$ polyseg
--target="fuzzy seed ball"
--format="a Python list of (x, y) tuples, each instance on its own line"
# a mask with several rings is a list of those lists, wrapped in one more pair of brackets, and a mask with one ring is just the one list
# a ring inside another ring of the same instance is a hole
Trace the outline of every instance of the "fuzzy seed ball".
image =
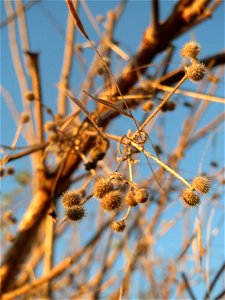
[(185, 203), (189, 206), (196, 206), (200, 203), (200, 199), (198, 195), (193, 192), (192, 190), (188, 189), (184, 191), (183, 190), (182, 197)]
[(130, 190), (126, 195), (125, 200), (125, 202), (127, 205), (132, 207), (137, 206), (138, 202), (137, 204), (135, 197), (134, 192)]
[(62, 203), (64, 207), (64, 208), (68, 208), (79, 204), (81, 200), (81, 196), (80, 192), (76, 191), (67, 191), (63, 194)]
[(8, 167), (6, 171), (7, 173), (7, 175), (12, 175), (16, 172), (15, 171), (14, 167), (10, 166), (11, 167)]
[(167, 102), (159, 109), (163, 112), (169, 111), (168, 110), (168, 103)]
[(206, 69), (204, 65), (204, 64), (201, 63), (196, 61), (189, 66), (185, 68), (187, 76), (188, 76), (189, 80), (193, 82), (193, 83), (197, 83), (203, 79), (206, 73)]
[(150, 100), (146, 101), (142, 106), (142, 110), (145, 112), (149, 112), (153, 109), (154, 105), (154, 101)]
[(134, 194), (135, 200), (138, 203), (143, 203), (147, 201), (148, 199), (148, 193), (146, 189), (139, 189), (135, 190), (135, 196)]
[(174, 102), (170, 101), (168, 102), (167, 103), (167, 110), (171, 111), (175, 110), (176, 106), (176, 104)]
[(104, 18), (103, 15), (98, 15), (97, 14), (96, 19), (99, 23), (103, 23), (104, 22)]
[(127, 182), (124, 178), (119, 172), (114, 172), (116, 173), (112, 173), (110, 177), (113, 184), (115, 190), (118, 190), (125, 193), (126, 192), (127, 192), (128, 187), (129, 187)]
[(101, 199), (102, 198), (108, 193), (112, 191), (113, 189), (113, 185), (110, 179), (104, 177), (100, 177), (96, 179), (94, 186), (93, 191), (96, 197)]
[(5, 171), (3, 168), (0, 168), (0, 178), (3, 177), (4, 177)]
[(113, 179), (120, 181), (123, 181), (124, 179), (123, 175), (122, 174), (118, 172), (115, 172), (111, 174), (110, 178)]
[(193, 188), (200, 192), (201, 193), (205, 194), (209, 192), (211, 184), (210, 180), (205, 176), (199, 176), (195, 178), (194, 179), (192, 183)]
[(28, 101), (33, 101), (35, 98), (34, 93), (31, 91), (26, 91), (24, 95), (25, 99)]
[(71, 207), (66, 210), (65, 213), (69, 220), (76, 221), (78, 221), (82, 219), (85, 215), (85, 210), (83, 206), (77, 205), (75, 205)]
[(44, 126), (45, 131), (54, 131), (56, 128), (56, 123), (54, 121), (51, 121), (47, 122)]
[(30, 117), (29, 114), (28, 114), (24, 112), (23, 114), (22, 112), (20, 118), (21, 116), (21, 122), (24, 124), (29, 122), (30, 121)]
[(189, 41), (191, 42), (186, 43), (183, 47), (181, 51), (181, 56), (183, 56), (185, 58), (189, 58), (196, 59), (200, 52), (201, 48), (200, 44), (198, 42), (194, 41)]
[(116, 191), (116, 190), (108, 193), (102, 198), (101, 203), (102, 208), (107, 211), (111, 211), (118, 210), (120, 208), (121, 204), (122, 196), (120, 191)]
[(113, 221), (111, 225), (111, 227), (114, 231), (119, 232), (125, 231), (124, 230), (126, 227), (124, 220), (119, 220), (121, 221)]
[(54, 118), (56, 122), (57, 123), (63, 120), (63, 115), (61, 114), (55, 114)]

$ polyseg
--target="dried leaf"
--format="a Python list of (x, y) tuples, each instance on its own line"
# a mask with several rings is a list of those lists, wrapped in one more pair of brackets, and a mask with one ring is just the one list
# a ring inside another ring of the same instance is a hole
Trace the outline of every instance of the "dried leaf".
[(98, 102), (111, 108), (126, 116), (130, 118), (132, 118), (132, 116), (128, 113), (121, 109), (116, 105), (111, 102), (98, 98), (95, 97), (89, 94), (88, 92), (84, 91), (82, 91), (90, 97), (97, 102)]
[(64, 91), (68, 98), (72, 100), (75, 104), (79, 106), (80, 108), (88, 118), (91, 122), (93, 126), (94, 126), (101, 136), (105, 136), (104, 135), (102, 131), (98, 126), (91, 116), (90, 114), (83, 104), (77, 99), (70, 94), (68, 90), (64, 90)]
[(90, 40), (86, 32), (85, 31), (85, 30), (79, 17), (75, 9), (71, 0), (66, 0), (67, 3), (70, 11), (72, 15), (75, 26), (79, 27), (78, 28), (85, 37), (89, 40)]

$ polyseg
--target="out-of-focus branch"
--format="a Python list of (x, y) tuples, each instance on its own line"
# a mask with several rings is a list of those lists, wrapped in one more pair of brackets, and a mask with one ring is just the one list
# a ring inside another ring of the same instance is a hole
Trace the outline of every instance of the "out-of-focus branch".
[[(204, 10), (210, 1), (206, 0), (200, 2), (184, 1), (180, 1), (175, 8), (173, 12), (169, 17), (160, 27), (160, 31), (157, 37), (153, 34), (153, 27), (149, 26), (146, 30), (142, 41), (139, 49), (137, 53), (130, 62), (124, 69), (122, 73), (117, 82), (122, 93), (122, 94), (126, 94), (129, 89), (133, 86), (138, 79), (138, 74), (141, 70), (141, 73), (145, 73), (147, 68), (142, 68), (142, 66), (147, 66), (155, 56), (157, 54), (165, 50), (176, 37), (192, 28), (194, 20), (196, 21), (201, 14)], [(118, 95), (118, 91), (116, 85), (112, 85), (104, 91), (100, 97), (100, 99), (102, 95), (109, 95), (114, 96)], [(210, 16), (205, 16), (204, 20), (209, 17)], [(140, 66), (141, 69), (137, 71)], [(203, 21), (201, 18), (201, 22)]]
[(103, 225), (93, 237), (88, 241), (86, 245), (82, 248), (72, 257), (67, 257), (47, 274), (44, 275), (36, 280), (30, 284), (27, 284), (11, 292), (2, 295), (3, 299), (15, 299), (15, 297), (26, 294), (28, 292), (49, 281), (58, 276), (79, 259), (84, 255), (89, 247), (93, 245), (97, 242), (99, 238), (102, 234), (108, 227), (111, 221), (110, 219), (110, 221), (106, 221)]
[(182, 273), (181, 275), (185, 284), (187, 290), (192, 300), (195, 300), (196, 298), (192, 290), (187, 277), (185, 273)]
[[(159, 83), (163, 85), (169, 85), (173, 84), (181, 79), (183, 75), (183, 68), (178, 68), (166, 74), (160, 78)], [(211, 68), (212, 67), (215, 67), (219, 65), (224, 65), (225, 63), (225, 53), (218, 53), (220, 54), (213, 55), (204, 59), (201, 60), (201, 62), (207, 66), (210, 64), (212, 64)]]
[(225, 294), (225, 290), (222, 291), (222, 292), (217, 295), (214, 299), (215, 300), (223, 300), (223, 298), (222, 298)]
[(30, 59), (30, 63), (29, 68), (31, 76), (33, 91), (35, 98), (35, 119), (37, 127), (37, 139), (40, 144), (42, 144), (44, 140), (43, 121), (42, 99), (41, 88), (41, 84), (39, 71), (38, 54), (27, 51), (25, 55), (28, 55)]
[[(46, 216), (45, 229), (45, 242), (44, 261), (44, 274), (48, 274), (51, 272), (53, 260), (54, 242), (54, 227), (55, 229), (54, 223), (54, 219), (49, 215)], [(44, 294), (46, 298), (47, 299), (51, 299), (52, 290), (51, 287), (51, 282), (47, 280), (46, 285), (44, 285)]]
[(209, 289), (206, 293), (204, 297), (204, 300), (209, 299), (211, 293), (215, 285), (222, 274), (224, 272), (225, 268), (225, 262), (223, 262), (221, 266), (215, 275), (209, 287)]
[(200, 129), (192, 136), (191, 137), (188, 142), (189, 148), (194, 143), (198, 141), (204, 136), (208, 133), (212, 132), (216, 127), (224, 121), (225, 117), (225, 112), (223, 112), (215, 119), (204, 127)]
[(21, 152), (15, 154), (11, 154), (9, 157), (8, 162), (21, 158), (22, 158), (38, 151), (43, 150), (50, 144), (47, 142), (40, 145), (33, 145), (31, 146), (27, 149)]
[[(30, 236), (34, 236), (35, 230), (38, 226), (40, 220), (45, 216), (50, 204), (51, 198), (50, 194), (44, 195), (36, 195), (32, 202), (32, 207), (29, 208), (22, 222), (23, 225), (19, 232), (15, 242), (12, 245), (6, 255), (2, 268), (3, 269), (2, 284), (4, 291), (8, 291), (10, 288), (10, 284), (18, 272), (19, 268), (27, 256), (28, 248), (32, 243)], [(180, 11), (176, 14), (174, 22), (172, 21), (172, 25), (164, 28), (164, 32), (165, 40), (151, 40), (151, 28), (148, 28), (146, 32), (140, 48), (132, 63), (122, 72), (122, 75), (119, 80), (119, 87), (125, 92), (135, 83), (138, 78), (136, 72), (133, 72), (133, 67), (142, 66), (152, 60), (156, 54), (164, 50), (171, 41), (175, 37), (180, 33), (176, 21), (182, 26), (191, 28), (193, 23), (183, 19), (183, 15)], [(72, 153), (67, 157), (66, 165), (60, 178), (57, 187), (58, 191), (57, 194), (64, 191), (68, 186), (70, 182), (70, 177), (77, 168), (81, 160), (79, 155)], [(81, 153), (86, 153), (91, 147), (91, 138), (85, 133), (93, 127), (87, 119), (83, 122), (88, 126), (86, 128), (82, 127), (77, 134), (77, 138), (80, 138), (80, 149)], [(101, 126), (105, 127), (113, 119), (106, 116), (101, 116), (99, 114)], [(43, 193), (46, 192), (47, 187), (52, 185), (52, 180), (49, 178), (43, 178), (44, 189), (40, 191)], [(193, 13), (193, 19), (200, 13)], [(53, 268), (49, 276), (53, 276)], [(119, 114), (114, 112), (112, 113), (116, 116)], [(20, 250), (20, 256), (16, 255)], [(107, 90), (104, 94), (109, 94)], [(27, 247), (22, 247), (25, 243)], [(43, 280), (48, 280), (45, 276)], [(33, 287), (30, 285), (28, 290)], [(109, 109), (106, 107), (105, 111)]]
[(58, 107), (58, 113), (62, 115), (63, 117), (66, 113), (66, 100), (67, 96), (66, 95), (63, 91), (69, 88), (69, 80), (70, 74), (72, 67), (73, 52), (74, 38), (75, 26), (74, 26), (72, 18), (70, 14), (68, 14), (67, 25), (66, 39), (65, 43), (64, 56), (61, 73), (61, 78), (59, 83), (60, 89), (58, 89), (58, 101), (57, 99)]
[(152, 3), (152, 17), (153, 35), (157, 35), (159, 28), (159, 17), (160, 19), (159, 12), (159, 1), (157, 0), (153, 0)]
[[(20, 15), (22, 13), (22, 9), (20, 9), (15, 12), (11, 12), (10, 15), (8, 15), (6, 19), (2, 20), (0, 23), (0, 28), (1, 28), (7, 25)], [(36, 4), (42, 0), (30, 0), (30, 1), (23, 5), (23, 11), (25, 11), (32, 7), (35, 3)]]

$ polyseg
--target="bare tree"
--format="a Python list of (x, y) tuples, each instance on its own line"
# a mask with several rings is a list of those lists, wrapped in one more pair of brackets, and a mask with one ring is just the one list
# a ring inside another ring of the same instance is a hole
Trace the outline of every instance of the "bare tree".
[[(2, 31), (7, 27), (12, 61), (19, 86), (22, 112), (17, 112), (17, 102), (2, 84), (1, 93), (16, 124), (16, 131), (11, 145), (7, 145), (2, 141), (1, 177), (6, 181), (9, 175), (15, 176), (21, 187), (3, 199), (2, 207), (1, 240), (3, 255), (1, 270), (1, 287), (2, 299), (118, 299), (154, 299), (187, 298), (222, 299), (225, 292), (221, 286), (214, 292), (216, 284), (221, 282), (225, 266), (224, 260), (211, 266), (215, 238), (222, 230), (224, 213), (219, 209), (223, 207), (221, 193), (225, 182), (223, 160), (219, 163), (212, 160), (207, 175), (193, 167), (191, 175), (182, 170), (189, 152), (189, 164), (196, 159), (192, 151), (202, 141), (208, 141), (198, 160), (202, 166), (208, 153), (206, 149), (218, 133), (223, 138), (222, 130), (225, 116), (223, 108), (225, 99), (216, 94), (224, 71), (225, 56), (221, 49), (206, 58), (201, 59), (201, 47), (197, 40), (189, 41), (178, 50), (175, 45), (177, 39), (200, 24), (204, 24), (221, 6), (221, 0), (204, 0), (200, 1), (184, 0), (177, 1), (166, 20), (161, 20), (162, 4), (157, 0), (150, 1), (151, 22), (143, 31), (138, 49), (132, 56), (124, 49), (122, 41), (115, 41), (115, 31), (127, 8), (127, 1), (109, 2), (107, 15), (95, 17), (89, 8), (89, 2), (66, 0), (65, 5), (68, 11), (67, 25), (62, 29), (53, 11), (49, 11), (45, 3), (36, 0), (25, 3), (18, 1), (4, 1), (7, 18), (1, 21)], [(27, 14), (38, 6), (64, 38), (64, 50), (60, 78), (57, 86), (56, 109), (44, 98), (39, 53), (33, 51), (30, 45)], [(73, 65), (75, 57), (78, 62), (76, 73), (83, 72), (84, 80), (77, 94), (73, 91), (72, 78)], [(93, 40), (87, 28), (79, 16), (80, 7), (85, 12), (98, 36), (99, 40)], [(25, 171), (15, 172), (13, 164), (20, 160), (31, 163), (30, 174)], [(156, 254), (158, 249), (167, 245), (168, 238), (177, 253)], [(86, 49), (92, 50), (93, 59), (88, 68), (85, 63), (87, 56)], [(216, 223), (217, 231), (212, 232), (213, 215), (218, 211), (219, 218)], [(167, 128), (173, 131), (174, 143), (171, 151)], [(207, 109), (211, 109), (212, 113), (206, 123), (202, 121)], [(198, 83), (192, 91), (185, 87), (188, 82)], [(24, 207), (24, 215), (17, 214), (18, 206)], [(77, 36), (84, 38), (84, 43), (77, 42)], [(213, 113), (219, 104), (221, 113)], [(21, 146), (21, 136), (26, 142), (26, 146)], [(181, 63), (183, 67), (177, 67), (174, 60)], [(134, 15), (134, 22), (139, 22), (139, 17)], [(215, 188), (209, 193), (212, 182)], [(176, 54), (177, 49), (181, 55)]]

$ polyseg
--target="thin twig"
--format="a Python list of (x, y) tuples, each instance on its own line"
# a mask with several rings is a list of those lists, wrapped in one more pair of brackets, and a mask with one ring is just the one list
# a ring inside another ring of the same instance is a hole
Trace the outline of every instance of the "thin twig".
[(152, 18), (153, 30), (153, 34), (156, 36), (158, 32), (159, 22), (159, 4), (158, 0), (152, 0)]
[(178, 88), (187, 78), (187, 77), (186, 73), (183, 77), (172, 90), (159, 105), (152, 113), (142, 124), (139, 128), (137, 132), (133, 135), (136, 136), (137, 134), (137, 133), (141, 132), (145, 127), (159, 111), (164, 104), (168, 101)]
[(211, 293), (213, 289), (219, 278), (222, 274), (225, 269), (225, 262), (223, 262), (223, 263), (215, 275), (209, 287), (209, 288), (204, 297), (204, 300), (209, 299)]
[[(196, 92), (189, 91), (185, 90), (177, 89), (175, 92), (175, 94), (179, 94), (195, 98), (202, 100), (224, 104), (225, 104), (225, 98), (217, 97), (212, 95), (204, 94)], [(153, 84), (152, 86), (157, 89), (169, 92), (173, 91), (173, 87), (168, 87), (170, 86), (163, 85), (156, 83), (157, 84)]]
[(181, 276), (182, 276), (184, 282), (187, 290), (192, 300), (196, 300), (196, 298), (192, 290), (187, 277), (185, 273), (182, 272)]

